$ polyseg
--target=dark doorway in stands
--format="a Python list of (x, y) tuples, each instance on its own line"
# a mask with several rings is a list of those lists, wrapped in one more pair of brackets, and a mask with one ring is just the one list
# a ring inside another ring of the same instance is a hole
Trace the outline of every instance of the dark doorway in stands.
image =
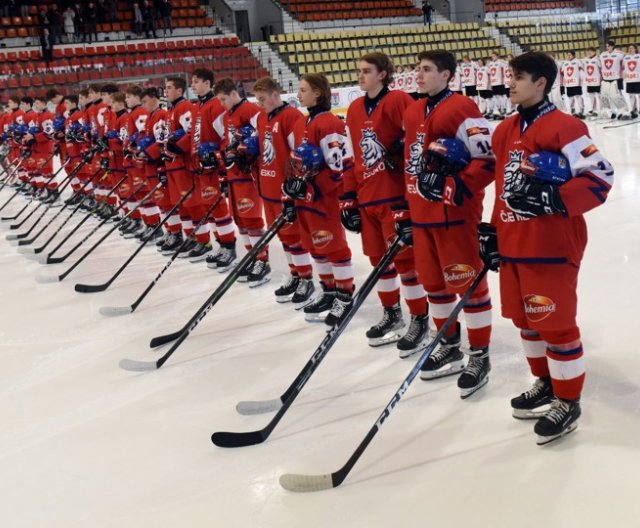
[(235, 17), (236, 32), (239, 38), (242, 43), (249, 42), (251, 41), (249, 21), (248, 12), (245, 10), (234, 11)]

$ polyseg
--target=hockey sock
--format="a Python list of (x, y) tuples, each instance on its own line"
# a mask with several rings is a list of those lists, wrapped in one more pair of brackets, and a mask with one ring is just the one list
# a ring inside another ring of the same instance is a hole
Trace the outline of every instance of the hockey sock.
[[(456, 305), (456, 294), (450, 294), (445, 290), (441, 290), (434, 292), (428, 292), (428, 299), (430, 307), (430, 311), (436, 328), (440, 329), (451, 313)], [(448, 338), (456, 333), (456, 321), (453, 321), (446, 333)]]
[(228, 216), (214, 217), (215, 228), (217, 235), (217, 239), (220, 243), (229, 244), (233, 243), (235, 240), (235, 224), (231, 216), (227, 215)]
[(543, 341), (538, 332), (522, 327), (520, 333), (524, 352), (531, 371), (534, 376), (541, 378), (550, 376), (546, 353), (547, 343)]
[[(204, 245), (209, 243), (211, 239), (210, 234), (210, 221), (206, 221), (196, 229), (195, 234), (195, 239), (198, 244)], [(195, 221), (196, 226), (202, 219), (199, 219)]]
[[(252, 247), (256, 245), (260, 240), (265, 232), (263, 228), (258, 230), (251, 230), (248, 232), (249, 236), (249, 240)], [(268, 261), (268, 246), (265, 246), (261, 252), (256, 256), (256, 260), (264, 261)]]
[(303, 279), (311, 279), (313, 275), (313, 271), (311, 263), (311, 255), (300, 246), (297, 245), (290, 247), (290, 254), (292, 263), (298, 276)]
[(354, 274), (351, 259), (335, 262), (331, 262), (333, 273), (335, 280), (336, 288), (341, 291), (352, 292), (354, 288)]
[(182, 216), (181, 217), (181, 227), (186, 237), (190, 237), (192, 230), (193, 232), (193, 223), (190, 217)]
[(320, 280), (325, 284), (328, 289), (335, 289), (335, 279), (333, 274), (331, 265), (326, 257), (312, 255)]
[(488, 288), (474, 294), (463, 308), (470, 346), (475, 349), (482, 349), (489, 345), (492, 327), (492, 306)]
[[(400, 284), (397, 271), (394, 265), (391, 265), (382, 273), (376, 285), (377, 292), (382, 305), (385, 307), (391, 307), (395, 305), (399, 302), (400, 290)], [(370, 261), (373, 266), (376, 266), (380, 260), (380, 258), (370, 258)]]
[(426, 293), (423, 287), (418, 281), (417, 274), (414, 272), (404, 273), (400, 275), (401, 283), (401, 291), (408, 308), (411, 315), (425, 315), (428, 311), (428, 307)]

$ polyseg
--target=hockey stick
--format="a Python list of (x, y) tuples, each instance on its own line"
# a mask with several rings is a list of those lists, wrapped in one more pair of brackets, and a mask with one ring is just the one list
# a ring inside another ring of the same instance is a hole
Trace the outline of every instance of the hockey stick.
[(263, 429), (246, 432), (214, 432), (210, 439), (216, 446), (229, 448), (242, 447), (262, 443), (266, 440), (287, 411), (324, 358), (338, 339), (376, 284), (383, 272), (387, 269), (404, 245), (400, 238), (396, 238), (383, 257), (375, 267), (362, 285), (359, 291), (353, 298), (352, 305), (339, 323), (329, 331), (306, 364), (289, 387), (279, 399), (262, 402), (247, 402), (243, 405), (256, 411), (242, 414), (252, 414), (274, 410), (279, 411)]
[[(42, 205), (45, 205), (41, 199), (35, 208), (18, 224), (14, 224), (9, 227), (12, 230), (20, 228)], [(25, 206), (14, 217), (7, 218), (3, 218), (0, 220), (14, 220), (18, 218), (34, 200), (29, 200)], [(48, 185), (52, 182), (59, 172), (64, 168), (65, 164), (62, 164), (59, 170), (54, 173), (45, 183), (42, 189), (46, 189)]]
[[(182, 329), (175, 333), (152, 340), (151, 346), (163, 344), (178, 339), (167, 352), (158, 361), (146, 362), (124, 359), (120, 361), (119, 366), (125, 370), (136, 371), (155, 370), (161, 367), (177, 349), (234, 283), (240, 274), (268, 244), (286, 222), (281, 213), (260, 239), (234, 268)], [(159, 340), (163, 341), (157, 344)]]
[[(96, 172), (80, 189), (72, 194), (72, 196), (40, 230), (35, 236), (30, 239), (25, 238), (30, 235), (31, 231), (37, 226), (47, 212), (54, 204), (50, 204), (45, 211), (42, 212), (36, 221), (27, 232), (6, 237), (9, 239), (19, 239), (18, 245), (20, 246), (32, 244), (71, 204), (71, 200), (78, 196), (81, 192), (93, 179), (98, 173)], [(75, 167), (67, 177), (59, 192), (62, 193), (67, 186), (71, 184), (72, 180), (84, 165), (82, 161), (78, 166)]]
[[(4, 188), (11, 180), (21, 166), (25, 159), (22, 155), (18, 160), (13, 162), (13, 167), (7, 170), (7, 174), (0, 188), (0, 193)], [(6, 204), (5, 203), (0, 210), (2, 210)]]
[[(1, 208), (0, 206), (0, 212), (18, 193), (19, 195), (20, 190), (17, 190), (9, 199)], [(56, 154), (55, 150), (44, 162), (42, 165), (43, 166), (47, 164)], [(4, 187), (5, 183), (0, 189), (0, 192)], [(51, 181), (52, 177), (49, 181)]]
[(109, 316), (115, 316), (133, 313), (151, 290), (155, 286), (177, 258), (180, 253), (193, 238), (195, 238), (195, 234), (200, 227), (208, 220), (209, 216), (222, 199), (222, 194), (208, 210), (206, 214), (193, 229), (188, 237), (185, 238), (182, 243), (172, 255), (161, 271), (159, 273), (132, 305), (121, 307), (101, 307), (99, 311), (102, 315)]
[[(131, 216), (140, 206), (147, 199), (159, 188), (160, 184), (157, 184), (149, 193), (142, 198), (140, 204), (127, 213), (123, 218), (116, 223), (77, 261), (65, 272), (58, 276), (36, 276), (36, 281), (42, 283), (61, 282), (77, 267), (105, 240), (118, 228), (120, 224)], [(89, 233), (79, 243), (72, 251), (74, 251), (94, 234), (100, 226), (98, 226)]]
[(192, 186), (190, 190), (180, 198), (180, 199), (165, 215), (149, 235), (145, 237), (132, 254), (107, 282), (98, 285), (76, 284), (74, 288), (76, 292), (83, 293), (92, 293), (105, 291), (127, 267), (159, 230), (161, 230), (162, 226), (173, 213), (178, 210), (187, 198), (193, 193), (195, 186)]
[(614, 129), (623, 127), (640, 123), (640, 119), (636, 119), (636, 120), (614, 125), (603, 126), (603, 129)]
[[(62, 260), (58, 260), (58, 257), (52, 257), (64, 244), (68, 240), (76, 233), (85, 222), (89, 220), (98, 209), (99, 205), (97, 203), (82, 219), (79, 223), (75, 225), (67, 235), (58, 244), (49, 254), (40, 258), (40, 263), (44, 264), (57, 263), (64, 261)], [(125, 174), (108, 193), (105, 198), (110, 197), (124, 182), (128, 178)], [(100, 220), (98, 228), (100, 227), (109, 221), (108, 217)], [(80, 208), (84, 202), (84, 197), (74, 211), (71, 216)], [(43, 247), (35, 249), (34, 252), (36, 254), (40, 253), (46, 246), (46, 243)], [(58, 230), (59, 233), (64, 226), (71, 217), (68, 217)], [(123, 204), (120, 204), (116, 210), (116, 212), (123, 208)], [(69, 255), (68, 253), (65, 257), (66, 259)]]
[(467, 291), (455, 307), (436, 335), (434, 339), (424, 351), (410, 372), (386, 406), (372, 427), (342, 468), (330, 474), (316, 475), (283, 474), (279, 480), (281, 486), (290, 491), (303, 492), (318, 491), (337, 487), (342, 483), (365, 450), (408, 389), (410, 385), (420, 371), (421, 367), (438, 345), (448, 329), (479, 285), (488, 271), (486, 265), (477, 276)]
[[(11, 175), (7, 177), (5, 183), (0, 187), (0, 191), (5, 187), (10, 179), (16, 174), (23, 162), (25, 158), (23, 157), (15, 167)], [(1, 207), (0, 205), (0, 212), (21, 192), (21, 189), (17, 189)]]

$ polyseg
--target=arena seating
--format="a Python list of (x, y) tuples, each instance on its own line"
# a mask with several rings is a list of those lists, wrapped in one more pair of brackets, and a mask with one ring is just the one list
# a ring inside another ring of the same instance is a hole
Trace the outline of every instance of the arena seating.
[(351, 85), (357, 82), (357, 76), (355, 70), (355, 60), (366, 52), (376, 50), (383, 51), (392, 57), (396, 65), (413, 67), (418, 53), (426, 49), (445, 48), (451, 50), (460, 57), (467, 52), (472, 58), (486, 57), (493, 49), (506, 53), (497, 40), (490, 36), (487, 30), (481, 29), (476, 23), (450, 23), (439, 26), (434, 31), (424, 27), (403, 27), (362, 30), (352, 30), (335, 32), (291, 33), (272, 36), (271, 42), (294, 71), (301, 75), (307, 73), (326, 73), (333, 86)]
[(640, 11), (631, 11), (625, 13), (615, 22), (608, 28), (608, 38), (615, 40), (618, 47), (625, 46), (632, 44), (640, 45)]
[[(174, 28), (185, 28), (208, 27), (213, 26), (213, 19), (205, 16), (202, 8), (198, 6), (198, 0), (175, 0), (172, 15), (172, 24)], [(28, 17), (0, 17), (0, 39), (9, 38), (25, 38), (39, 35), (37, 6), (30, 6)], [(127, 2), (119, 2), (116, 21), (109, 23), (98, 24), (97, 29), (98, 33), (121, 32), (128, 32), (132, 30), (133, 14)], [(160, 29), (164, 28), (161, 19), (158, 23)], [(51, 4), (56, 2), (48, 1), (43, 4)]]
[(267, 73), (245, 47), (241, 46), (237, 37), (183, 38), (142, 42), (99, 45), (72, 45), (55, 48), (55, 58), (48, 69), (41, 58), (40, 50), (27, 48), (17, 51), (0, 51), (0, 75), (9, 77), (0, 80), (0, 92), (4, 101), (15, 90), (21, 93), (34, 93), (55, 87), (64, 92), (83, 84), (100, 81), (117, 82), (124, 78), (143, 78), (153, 76), (163, 76), (187, 73), (199, 66), (213, 69), (218, 77), (229, 76), (239, 82), (252, 81)]
[(563, 1), (545, 0), (534, 2), (530, 2), (526, 0), (485, 0), (485, 9), (487, 12), (518, 11), (553, 9), (561, 9), (583, 7), (583, 0), (567, 0)]
[(422, 11), (416, 8), (415, 4), (409, 0), (350, 1), (332, 2), (320, 2), (316, 0), (279, 0), (283, 7), (295, 18), (303, 22), (307, 22), (331, 20), (394, 17), (418, 16), (422, 15)]
[(496, 22), (496, 27), (507, 34), (512, 41), (520, 45), (523, 50), (536, 50), (559, 53), (574, 50), (579, 57), (586, 55), (586, 48), (592, 46), (598, 48), (599, 44), (597, 33), (591, 22), (564, 17), (545, 17), (547, 18), (502, 20)]

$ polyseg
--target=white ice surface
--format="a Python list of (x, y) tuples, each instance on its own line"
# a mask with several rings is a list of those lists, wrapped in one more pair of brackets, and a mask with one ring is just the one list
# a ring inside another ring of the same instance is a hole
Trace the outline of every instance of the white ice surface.
[[(152, 361), (168, 349), (149, 350), (149, 338), (178, 330), (224, 278), (203, 265), (178, 260), (134, 314), (110, 319), (99, 314), (99, 307), (130, 305), (167, 261), (151, 249), (146, 249), (105, 293), (81, 294), (73, 292), (74, 283), (103, 283), (136, 247), (114, 235), (61, 284), (37, 284), (35, 275), (63, 273), (82, 252), (62, 264), (45, 266), (27, 259), (5, 240), (6, 228), (0, 227), (0, 528), (327, 527), (639, 527), (638, 476), (640, 472), (640, 361), (636, 331), (640, 284), (640, 126), (608, 130), (592, 126), (597, 143), (616, 166), (616, 184), (606, 205), (588, 214), (590, 241), (581, 273), (579, 321), (583, 332), (588, 372), (580, 428), (559, 443), (536, 447), (531, 422), (518, 422), (510, 417), (509, 399), (529, 386), (530, 379), (516, 330), (495, 311), (492, 353), (493, 368), (488, 386), (469, 400), (460, 400), (454, 378), (428, 382), (416, 380), (341, 488), (313, 494), (286, 493), (277, 482), (281, 473), (328, 473), (339, 468), (358, 445), (414, 362), (399, 360), (394, 347), (368, 348), (363, 331), (380, 316), (375, 294), (370, 298), (265, 444), (236, 450), (217, 449), (209, 440), (213, 431), (243, 431), (262, 428), (273, 415), (241, 416), (234, 410), (238, 401), (276, 398), (289, 385), (324, 336), (322, 325), (310, 325), (289, 306), (276, 304), (272, 292), (285, 275), (284, 257), (275, 243), (271, 249), (275, 280), (255, 291), (237, 283), (160, 371), (131, 374), (117, 367), (121, 357)], [(356, 237), (350, 237), (359, 283), (370, 270)], [(497, 275), (490, 276), (494, 306), (499, 306)], [(23, 204), (21, 197), (3, 211), (3, 215), (15, 214)], [(94, 224), (91, 220), (72, 239), (79, 240)], [(0, 195), (0, 205), (11, 193), (7, 188)]]

